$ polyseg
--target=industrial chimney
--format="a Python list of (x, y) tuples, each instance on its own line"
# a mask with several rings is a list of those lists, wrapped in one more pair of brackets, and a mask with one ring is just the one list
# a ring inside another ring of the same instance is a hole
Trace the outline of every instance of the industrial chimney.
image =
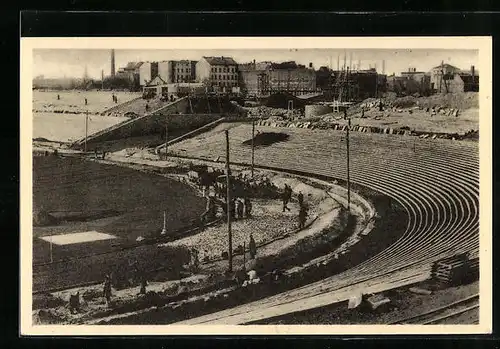
[(115, 78), (115, 52), (113, 48), (111, 51), (111, 77)]
[(471, 67), (471, 74), (474, 78), (475, 74), (475, 67), (473, 64)]

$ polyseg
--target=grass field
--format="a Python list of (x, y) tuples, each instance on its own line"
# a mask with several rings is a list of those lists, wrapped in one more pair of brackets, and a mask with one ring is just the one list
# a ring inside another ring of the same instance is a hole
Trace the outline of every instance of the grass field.
[[(33, 157), (33, 206), (35, 211), (43, 211), (62, 218), (62, 222), (53, 226), (35, 227), (33, 231), (34, 247), (34, 263), (47, 262), (50, 256), (49, 243), (38, 238), (42, 236), (90, 231), (92, 230), (117, 236), (117, 239), (81, 244), (53, 247), (54, 260), (108, 250), (111, 244), (134, 240), (139, 236), (145, 236), (158, 233), (163, 226), (163, 212), (167, 211), (167, 230), (172, 231), (190, 225), (193, 218), (197, 218), (204, 210), (205, 203), (203, 199), (196, 196), (193, 189), (176, 181), (159, 176), (142, 173), (131, 169), (100, 164), (80, 159), (49, 157)], [(103, 211), (115, 212), (101, 216)], [(63, 218), (73, 217), (73, 220)]]
[[(33, 91), (33, 138), (43, 138), (51, 141), (68, 142), (83, 138), (85, 134), (85, 112), (89, 111), (88, 134), (92, 134), (101, 130), (128, 119), (123, 117), (94, 115), (117, 105), (112, 100), (113, 93), (118, 97), (118, 103), (123, 103), (140, 96), (140, 94), (128, 92), (94, 91)], [(89, 102), (85, 106), (85, 97)], [(58, 94), (60, 97), (59, 101), (57, 98)]]
[[(52, 141), (69, 142), (85, 137), (85, 114), (65, 114), (49, 112), (41, 112), (39, 113), (33, 113), (33, 138), (43, 138)], [(128, 119), (124, 117), (116, 117), (96, 115), (89, 115), (88, 130), (89, 135), (109, 127), (113, 125)]]
[[(91, 113), (101, 112), (116, 105), (112, 100), (112, 94), (118, 97), (118, 104), (126, 102), (130, 100), (141, 96), (141, 93), (125, 92), (103, 91), (33, 91), (33, 110), (37, 111), (52, 112), (55, 110), (62, 110), (77, 113), (83, 113), (87, 110)], [(87, 98), (88, 104), (85, 106), (85, 98)], [(59, 101), (57, 98), (58, 94), (60, 97)]]

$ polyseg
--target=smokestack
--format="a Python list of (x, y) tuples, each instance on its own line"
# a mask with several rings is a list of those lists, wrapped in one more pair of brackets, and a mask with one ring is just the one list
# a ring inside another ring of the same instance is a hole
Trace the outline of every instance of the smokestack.
[(385, 60), (382, 60), (382, 74), (385, 74)]
[(471, 67), (471, 74), (474, 78), (475, 74), (475, 67), (473, 64)]
[(113, 48), (111, 51), (111, 77), (115, 77), (115, 52)]

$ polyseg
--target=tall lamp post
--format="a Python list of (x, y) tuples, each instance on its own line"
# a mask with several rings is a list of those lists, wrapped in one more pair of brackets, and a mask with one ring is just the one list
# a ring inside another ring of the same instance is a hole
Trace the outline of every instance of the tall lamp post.
[(346, 130), (347, 130), (346, 135), (346, 141), (347, 161), (347, 196), (348, 194), (347, 203), (347, 208), (349, 213), (350, 211), (350, 150), (349, 137), (349, 133), (351, 125), (351, 120), (347, 116), (347, 109), (344, 109), (344, 119), (347, 119), (348, 123)]
[(254, 144), (255, 132), (255, 120), (253, 120), (252, 123), (252, 145), (251, 162), (251, 173), (252, 179), (254, 176), (254, 150), (255, 142)]
[(86, 112), (85, 123), (85, 133), (84, 148), (84, 152), (86, 155), (87, 151), (87, 147), (88, 129), (88, 108)]
[(228, 240), (228, 271), (232, 273), (232, 241), (231, 220), (231, 213), (232, 211), (230, 206), (232, 205), (231, 198), (230, 176), (229, 153), (229, 134), (228, 130), (225, 130), (226, 144), (226, 186), (227, 214), (227, 218)]

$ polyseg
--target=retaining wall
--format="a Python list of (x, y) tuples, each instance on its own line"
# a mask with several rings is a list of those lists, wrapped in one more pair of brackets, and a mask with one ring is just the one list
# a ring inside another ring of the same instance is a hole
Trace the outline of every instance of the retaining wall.
[[(160, 109), (151, 113), (135, 119), (129, 120), (111, 127), (89, 136), (87, 140), (88, 144), (115, 140), (138, 136), (142, 136), (161, 133), (165, 128), (165, 120), (168, 120), (168, 124), (169, 130), (187, 129), (188, 130), (194, 129), (221, 118), (222, 114), (185, 114), (189, 108), (189, 104), (187, 98), (183, 98)], [(83, 143), (83, 138), (73, 145), (80, 148)]]

